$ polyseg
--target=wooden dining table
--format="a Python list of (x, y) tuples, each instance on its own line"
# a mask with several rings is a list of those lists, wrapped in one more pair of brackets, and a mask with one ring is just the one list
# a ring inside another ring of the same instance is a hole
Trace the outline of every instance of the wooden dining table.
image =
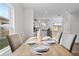
[(46, 52), (41, 54), (36, 54), (33, 52), (32, 51), (32, 46), (26, 44), (22, 44), (21, 46), (12, 53), (12, 56), (72, 56), (72, 54), (66, 49), (62, 46), (58, 44), (53, 44), (49, 45), (49, 49), (50, 47), (49, 51)]

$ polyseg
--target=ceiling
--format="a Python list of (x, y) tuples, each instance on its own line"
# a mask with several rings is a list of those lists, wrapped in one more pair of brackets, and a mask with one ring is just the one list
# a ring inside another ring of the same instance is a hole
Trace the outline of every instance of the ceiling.
[(66, 12), (67, 11), (70, 13), (78, 13), (79, 11), (79, 3), (23, 3), (22, 5), (26, 8), (30, 8), (34, 10), (34, 16), (35, 18), (44, 17), (48, 17), (61, 14)]

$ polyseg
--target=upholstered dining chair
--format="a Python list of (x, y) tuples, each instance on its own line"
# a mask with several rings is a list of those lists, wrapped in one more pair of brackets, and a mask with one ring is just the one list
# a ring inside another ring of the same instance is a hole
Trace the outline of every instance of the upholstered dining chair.
[(50, 28), (48, 28), (47, 31), (47, 36), (53, 37), (52, 36), (52, 32)]
[(27, 40), (31, 37), (33, 36), (23, 34), (22, 32), (21, 34), (18, 35), (20, 35), (20, 39), (21, 39), (24, 44), (26, 41)]
[(20, 38), (19, 34), (14, 34), (12, 35), (8, 35), (7, 37), (9, 44), (11, 48), (11, 50), (12, 52), (16, 50), (19, 46), (21, 46), (22, 43)]
[(16, 34), (8, 35), (7, 38), (9, 42), (12, 52), (14, 51), (25, 42), (26, 42), (27, 39), (31, 37), (31, 36), (26, 35), (22, 33), (18, 34)]
[(61, 32), (58, 39), (58, 45), (60, 42), (61, 38), (63, 34), (63, 32)]
[(67, 33), (63, 33), (63, 35), (62, 36), (59, 44), (63, 46), (65, 48), (71, 52), (72, 52), (72, 49), (76, 39), (77, 35), (75, 34)]
[(52, 37), (53, 39), (57, 41), (57, 42), (59, 45), (63, 32), (57, 32), (59, 33), (55, 33), (57, 34), (53, 36), (52, 34)]

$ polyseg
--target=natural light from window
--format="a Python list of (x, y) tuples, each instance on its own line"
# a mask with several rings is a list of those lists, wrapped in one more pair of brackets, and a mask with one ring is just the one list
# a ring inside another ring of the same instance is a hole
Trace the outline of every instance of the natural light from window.
[(8, 6), (4, 4), (0, 4), (0, 16), (4, 17), (9, 19), (9, 7)]

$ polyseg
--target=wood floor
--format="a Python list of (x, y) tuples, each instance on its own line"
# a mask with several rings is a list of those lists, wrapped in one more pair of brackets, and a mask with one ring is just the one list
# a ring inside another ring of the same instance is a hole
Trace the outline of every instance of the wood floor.
[(79, 43), (75, 43), (73, 48), (72, 53), (74, 56), (79, 56)]

